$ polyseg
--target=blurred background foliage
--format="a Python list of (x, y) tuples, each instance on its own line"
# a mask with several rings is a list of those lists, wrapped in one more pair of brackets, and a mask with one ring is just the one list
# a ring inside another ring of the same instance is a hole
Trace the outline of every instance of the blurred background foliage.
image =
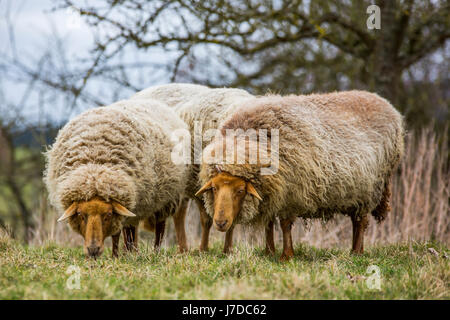
[[(424, 129), (434, 131), (433, 140), (427, 144), (435, 146), (442, 162), (439, 168), (428, 168), (432, 183), (442, 189), (442, 179), (447, 179), (449, 170), (447, 140), (449, 119), (450, 88), (449, 73), (450, 1), (388, 0), (367, 1), (353, 0), (330, 1), (272, 0), (170, 0), (164, 1), (120, 0), (56, 0), (44, 10), (50, 15), (62, 15), (42, 38), (37, 30), (28, 34), (29, 38), (40, 38), (38, 47), (16, 39), (18, 17), (23, 9), (20, 1), (0, 1), (3, 46), (0, 56), (0, 227), (11, 229), (14, 235), (28, 241), (46, 224), (49, 210), (42, 182), (43, 163), (42, 152), (52, 142), (59, 127), (82, 110), (126, 98), (136, 91), (153, 85), (171, 82), (191, 82), (216, 87), (239, 87), (256, 94), (271, 92), (283, 94), (302, 94), (337, 90), (362, 89), (379, 93), (404, 114), (408, 131), (418, 136)], [(379, 5), (381, 12), (381, 28), (369, 30), (366, 23), (369, 16), (366, 9), (372, 4)], [(70, 49), (70, 38), (62, 32), (64, 23), (87, 38), (83, 46)], [(440, 200), (448, 196), (448, 182), (446, 182)], [(433, 177), (440, 175), (438, 184)]]

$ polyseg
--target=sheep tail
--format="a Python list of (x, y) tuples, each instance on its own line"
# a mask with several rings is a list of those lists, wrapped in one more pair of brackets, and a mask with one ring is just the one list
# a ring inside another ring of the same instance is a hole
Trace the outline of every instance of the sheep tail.
[(371, 213), (372, 215), (378, 223), (382, 222), (386, 218), (388, 214), (391, 209), (390, 202), (391, 191), (390, 190), (390, 179), (386, 179), (388, 180), (385, 183), (384, 190), (381, 199), (380, 203), (377, 206)]

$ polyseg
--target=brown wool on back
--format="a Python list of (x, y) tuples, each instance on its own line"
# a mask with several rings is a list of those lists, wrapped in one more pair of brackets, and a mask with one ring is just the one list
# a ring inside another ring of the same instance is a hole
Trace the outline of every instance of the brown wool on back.
[[(244, 201), (238, 223), (252, 223), (258, 221), (269, 221), (276, 217), (284, 218), (293, 217), (330, 219), (336, 214), (364, 215), (371, 212), (379, 221), (384, 218), (388, 209), (389, 187), (389, 178), (397, 166), (403, 153), (403, 139), (404, 133), (402, 116), (384, 99), (375, 94), (363, 91), (349, 91), (323, 94), (279, 96), (270, 95), (245, 101), (236, 107), (236, 112), (220, 127), (223, 135), (226, 129), (278, 129), (280, 137), (279, 154), (280, 163), (278, 171), (275, 175), (260, 175), (261, 166), (245, 164), (221, 164), (222, 170), (251, 182), (263, 199), (261, 202), (248, 194)], [(200, 185), (204, 184), (217, 174), (216, 166), (203, 163), (200, 174)], [(204, 193), (204, 200), (208, 214), (213, 215), (213, 201), (211, 193)], [(215, 141), (205, 149), (205, 159), (210, 159)], [(258, 149), (253, 140), (248, 147), (253, 150)]]

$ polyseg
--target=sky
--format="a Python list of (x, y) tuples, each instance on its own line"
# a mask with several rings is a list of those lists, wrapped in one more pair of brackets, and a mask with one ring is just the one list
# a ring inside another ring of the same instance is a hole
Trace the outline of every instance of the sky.
[[(66, 58), (69, 68), (76, 68), (80, 58), (92, 58), (90, 51), (95, 43), (92, 31), (73, 9), (55, 10), (55, 1), (45, 0), (0, 0), (0, 56), (11, 56), (14, 52), (30, 65), (35, 67), (37, 59), (47, 50), (56, 44), (55, 34), (63, 41)], [(63, 122), (72, 118), (84, 110), (94, 107), (96, 105), (84, 105), (68, 112), (67, 102), (57, 100), (45, 103), (46, 122), (50, 117), (52, 122)], [(27, 88), (27, 84), (16, 81), (3, 81), (0, 73), (0, 85), (7, 100), (17, 105)], [(163, 63), (168, 60), (168, 55), (163, 52), (142, 53), (137, 50), (131, 49), (122, 58), (121, 62), (152, 61), (159, 61)], [(36, 106), (38, 97), (35, 93), (27, 100), (27, 104), (20, 113), (29, 121), (35, 121), (43, 112)], [(100, 95), (108, 93), (111, 88), (101, 83), (90, 82), (90, 90)], [(5, 18), (9, 11), (12, 23), (15, 47), (11, 45), (8, 23)], [(162, 74), (153, 84), (165, 83), (169, 82), (169, 74)], [(129, 75), (134, 81), (138, 81), (131, 71)], [(107, 102), (112, 104), (111, 98)], [(126, 98), (126, 95), (119, 98)], [(15, 113), (9, 116), (14, 117)], [(150, 75), (147, 80), (151, 79)]]
[[(36, 61), (56, 40), (50, 36), (55, 32), (64, 43), (64, 47), (67, 54), (66, 60), (71, 67), (76, 67), (76, 63), (81, 57), (92, 58), (90, 50), (93, 46), (93, 38), (92, 31), (73, 9), (53, 10), (59, 1), (43, 0), (0, 0), (0, 56), (9, 55), (15, 52), (26, 61)], [(132, 47), (124, 52), (121, 62), (142, 62), (151, 63), (156, 62), (163, 65), (173, 60), (174, 55), (170, 56), (168, 52), (162, 49), (150, 51), (138, 50)], [(96, 105), (84, 105), (72, 110), (68, 110), (66, 101), (51, 100), (45, 103), (46, 117), (50, 117), (52, 121), (60, 123), (74, 117), (83, 111)], [(154, 73), (146, 69), (138, 76), (132, 71), (126, 71), (133, 83), (138, 83), (141, 88), (170, 82), (170, 73), (164, 70)], [(27, 84), (20, 81), (5, 81), (0, 69), (0, 100), (2, 94), (13, 104), (17, 104), (27, 88)], [(205, 66), (204, 76), (214, 80), (219, 74), (226, 74), (218, 61), (214, 61), (214, 55), (221, 56), (220, 49), (209, 46), (207, 51), (199, 45), (196, 49), (197, 56), (207, 56), (212, 58)], [(37, 96), (33, 95), (28, 99), (28, 103), (23, 107), (22, 114), (28, 121), (33, 121), (42, 116), (42, 111), (35, 107)], [(115, 101), (110, 93), (115, 90), (109, 84), (93, 82), (90, 86), (91, 91), (98, 95), (106, 96), (109, 92), (109, 97), (105, 99), (108, 104)], [(11, 12), (16, 48), (11, 47), (5, 16), (7, 11)], [(121, 90), (119, 99), (123, 99), (132, 94), (132, 91)], [(5, 107), (0, 105), (0, 117), (4, 117)], [(436, 54), (436, 59), (443, 58), (440, 54)], [(250, 68), (246, 64), (240, 68)], [(437, 72), (431, 72), (431, 78)], [(438, 59), (436, 67), (440, 67)], [(164, 18), (173, 23), (172, 19)], [(203, 75), (201, 69), (198, 74)]]
[[(69, 10), (53, 10), (54, 4), (48, 0), (0, 0), (0, 55), (10, 57), (16, 52), (22, 61), (28, 62), (28, 66), (33, 66), (33, 62), (41, 56), (55, 40), (50, 37), (55, 32), (64, 42), (69, 62), (82, 52), (87, 52), (93, 43), (93, 38), (89, 29), (79, 17)], [(21, 117), (25, 118), (25, 122), (34, 122), (45, 113), (45, 121), (61, 122), (68, 118), (72, 118), (78, 111), (68, 114), (61, 102), (57, 103), (45, 103), (45, 107), (36, 107), (38, 96), (34, 92), (29, 97), (20, 113)], [(3, 80), (0, 74), (0, 82), (3, 94), (7, 103), (16, 104), (20, 102), (29, 85), (20, 81)], [(19, 118), (16, 114), (7, 109), (3, 113), (4, 118), (9, 111), (9, 116)], [(11, 20), (12, 34), (8, 29), (7, 12)], [(11, 45), (11, 34), (13, 35), (15, 46)]]
[(37, 48), (42, 48), (43, 40), (54, 30), (67, 42), (69, 50), (73, 53), (88, 49), (93, 44), (93, 39), (90, 30), (80, 17), (71, 10), (53, 10), (55, 1), (45, 0), (21, 0), (17, 1), (5, 0), (0, 0), (0, 10), (1, 14), (0, 27), (0, 43), (4, 43), (0, 50), (10, 50), (7, 29), (7, 25), (4, 16), (7, 11), (11, 12), (12, 18), (18, 50), (24, 50), (28, 52)]

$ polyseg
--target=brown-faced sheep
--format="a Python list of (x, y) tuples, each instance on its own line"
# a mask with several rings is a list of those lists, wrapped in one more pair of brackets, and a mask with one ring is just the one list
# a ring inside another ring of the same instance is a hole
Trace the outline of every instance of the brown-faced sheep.
[[(375, 94), (361, 91), (346, 92), (297, 96), (266, 96), (246, 101), (221, 127), (221, 134), (205, 150), (200, 176), (203, 186), (196, 194), (203, 194), (207, 212), (214, 220), (215, 228), (229, 234), (227, 246), (231, 245), (232, 230), (236, 223), (252, 223), (272, 221), (279, 217), (283, 235), (283, 250), (282, 259), (289, 259), (293, 254), (291, 226), (297, 216), (306, 219), (317, 218), (327, 220), (338, 214), (350, 215), (353, 225), (353, 239), (352, 252), (363, 253), (363, 235), (368, 223), (368, 213), (372, 214), (377, 221), (383, 221), (389, 208), (389, 179), (402, 157), (404, 132), (401, 115), (384, 99)], [(259, 138), (250, 137), (245, 132), (252, 129), (278, 129), (279, 145), (275, 149), (271, 143), (276, 134), (269, 131), (267, 146), (271, 146), (266, 155), (258, 150)], [(271, 174), (261, 175), (261, 171), (268, 166), (268, 159), (279, 159), (278, 166)], [(221, 163), (224, 147), (236, 151), (225, 163)], [(243, 130), (234, 136), (226, 135), (227, 130)], [(252, 164), (250, 155), (258, 155), (257, 161)], [(237, 157), (245, 155), (243, 162), (238, 162)], [(242, 143), (247, 138), (249, 143)]]
[[(159, 245), (165, 219), (174, 213), (184, 195), (188, 173), (186, 165), (180, 165), (173, 161), (172, 153), (175, 143), (171, 139), (172, 131), (179, 129), (186, 129), (186, 125), (167, 105), (155, 100), (124, 100), (105, 107), (101, 107), (89, 110), (76, 117), (61, 129), (52, 148), (46, 153), (47, 165), (44, 179), (49, 192), (51, 203), (64, 213), (58, 221), (68, 220), (72, 228), (85, 238), (84, 249), (88, 256), (96, 257), (102, 253), (104, 239), (111, 235), (113, 239), (113, 256), (116, 256), (121, 228), (124, 227), (124, 238), (127, 248), (131, 249), (137, 245), (137, 235), (136, 228), (140, 220), (150, 218), (155, 226), (157, 235), (155, 244)], [(181, 251), (185, 248), (184, 226), (176, 229)]]
[[(201, 151), (209, 142), (213, 135), (210, 131), (219, 128), (225, 119), (234, 113), (241, 105), (241, 103), (254, 97), (244, 90), (227, 88), (212, 89), (199, 85), (176, 83), (152, 87), (136, 93), (131, 99), (138, 98), (145, 98), (156, 99), (168, 104), (173, 107), (175, 111), (185, 122), (188, 126), (191, 137), (191, 164), (189, 167), (189, 177), (186, 190), (186, 196), (196, 201), (200, 212), (200, 219), (202, 226), (202, 238), (200, 246), (200, 250), (205, 251), (208, 249), (209, 232), (212, 225), (212, 221), (206, 212), (202, 200), (194, 196), (199, 187), (198, 180), (199, 164), (201, 161)], [(188, 199), (185, 198), (182, 204), (186, 209)], [(184, 221), (184, 215), (180, 210), (181, 219)], [(147, 222), (147, 229), (150, 229), (150, 224)]]
[[(176, 107), (176, 111), (188, 126), (191, 136), (191, 165), (189, 169), (189, 177), (186, 190), (186, 195), (195, 200), (200, 212), (200, 219), (202, 227), (202, 232), (200, 248), (201, 251), (208, 251), (208, 246), (210, 229), (212, 225), (212, 221), (210, 217), (206, 212), (204, 204), (202, 200), (194, 195), (200, 186), (198, 176), (200, 168), (202, 150), (206, 147), (216, 131), (223, 123), (226, 119), (240, 109), (243, 103), (248, 100), (254, 97), (244, 90), (229, 88), (221, 88), (219, 89), (211, 89), (196, 96), (192, 99), (185, 102)], [(201, 136), (201, 140), (197, 139)]]

